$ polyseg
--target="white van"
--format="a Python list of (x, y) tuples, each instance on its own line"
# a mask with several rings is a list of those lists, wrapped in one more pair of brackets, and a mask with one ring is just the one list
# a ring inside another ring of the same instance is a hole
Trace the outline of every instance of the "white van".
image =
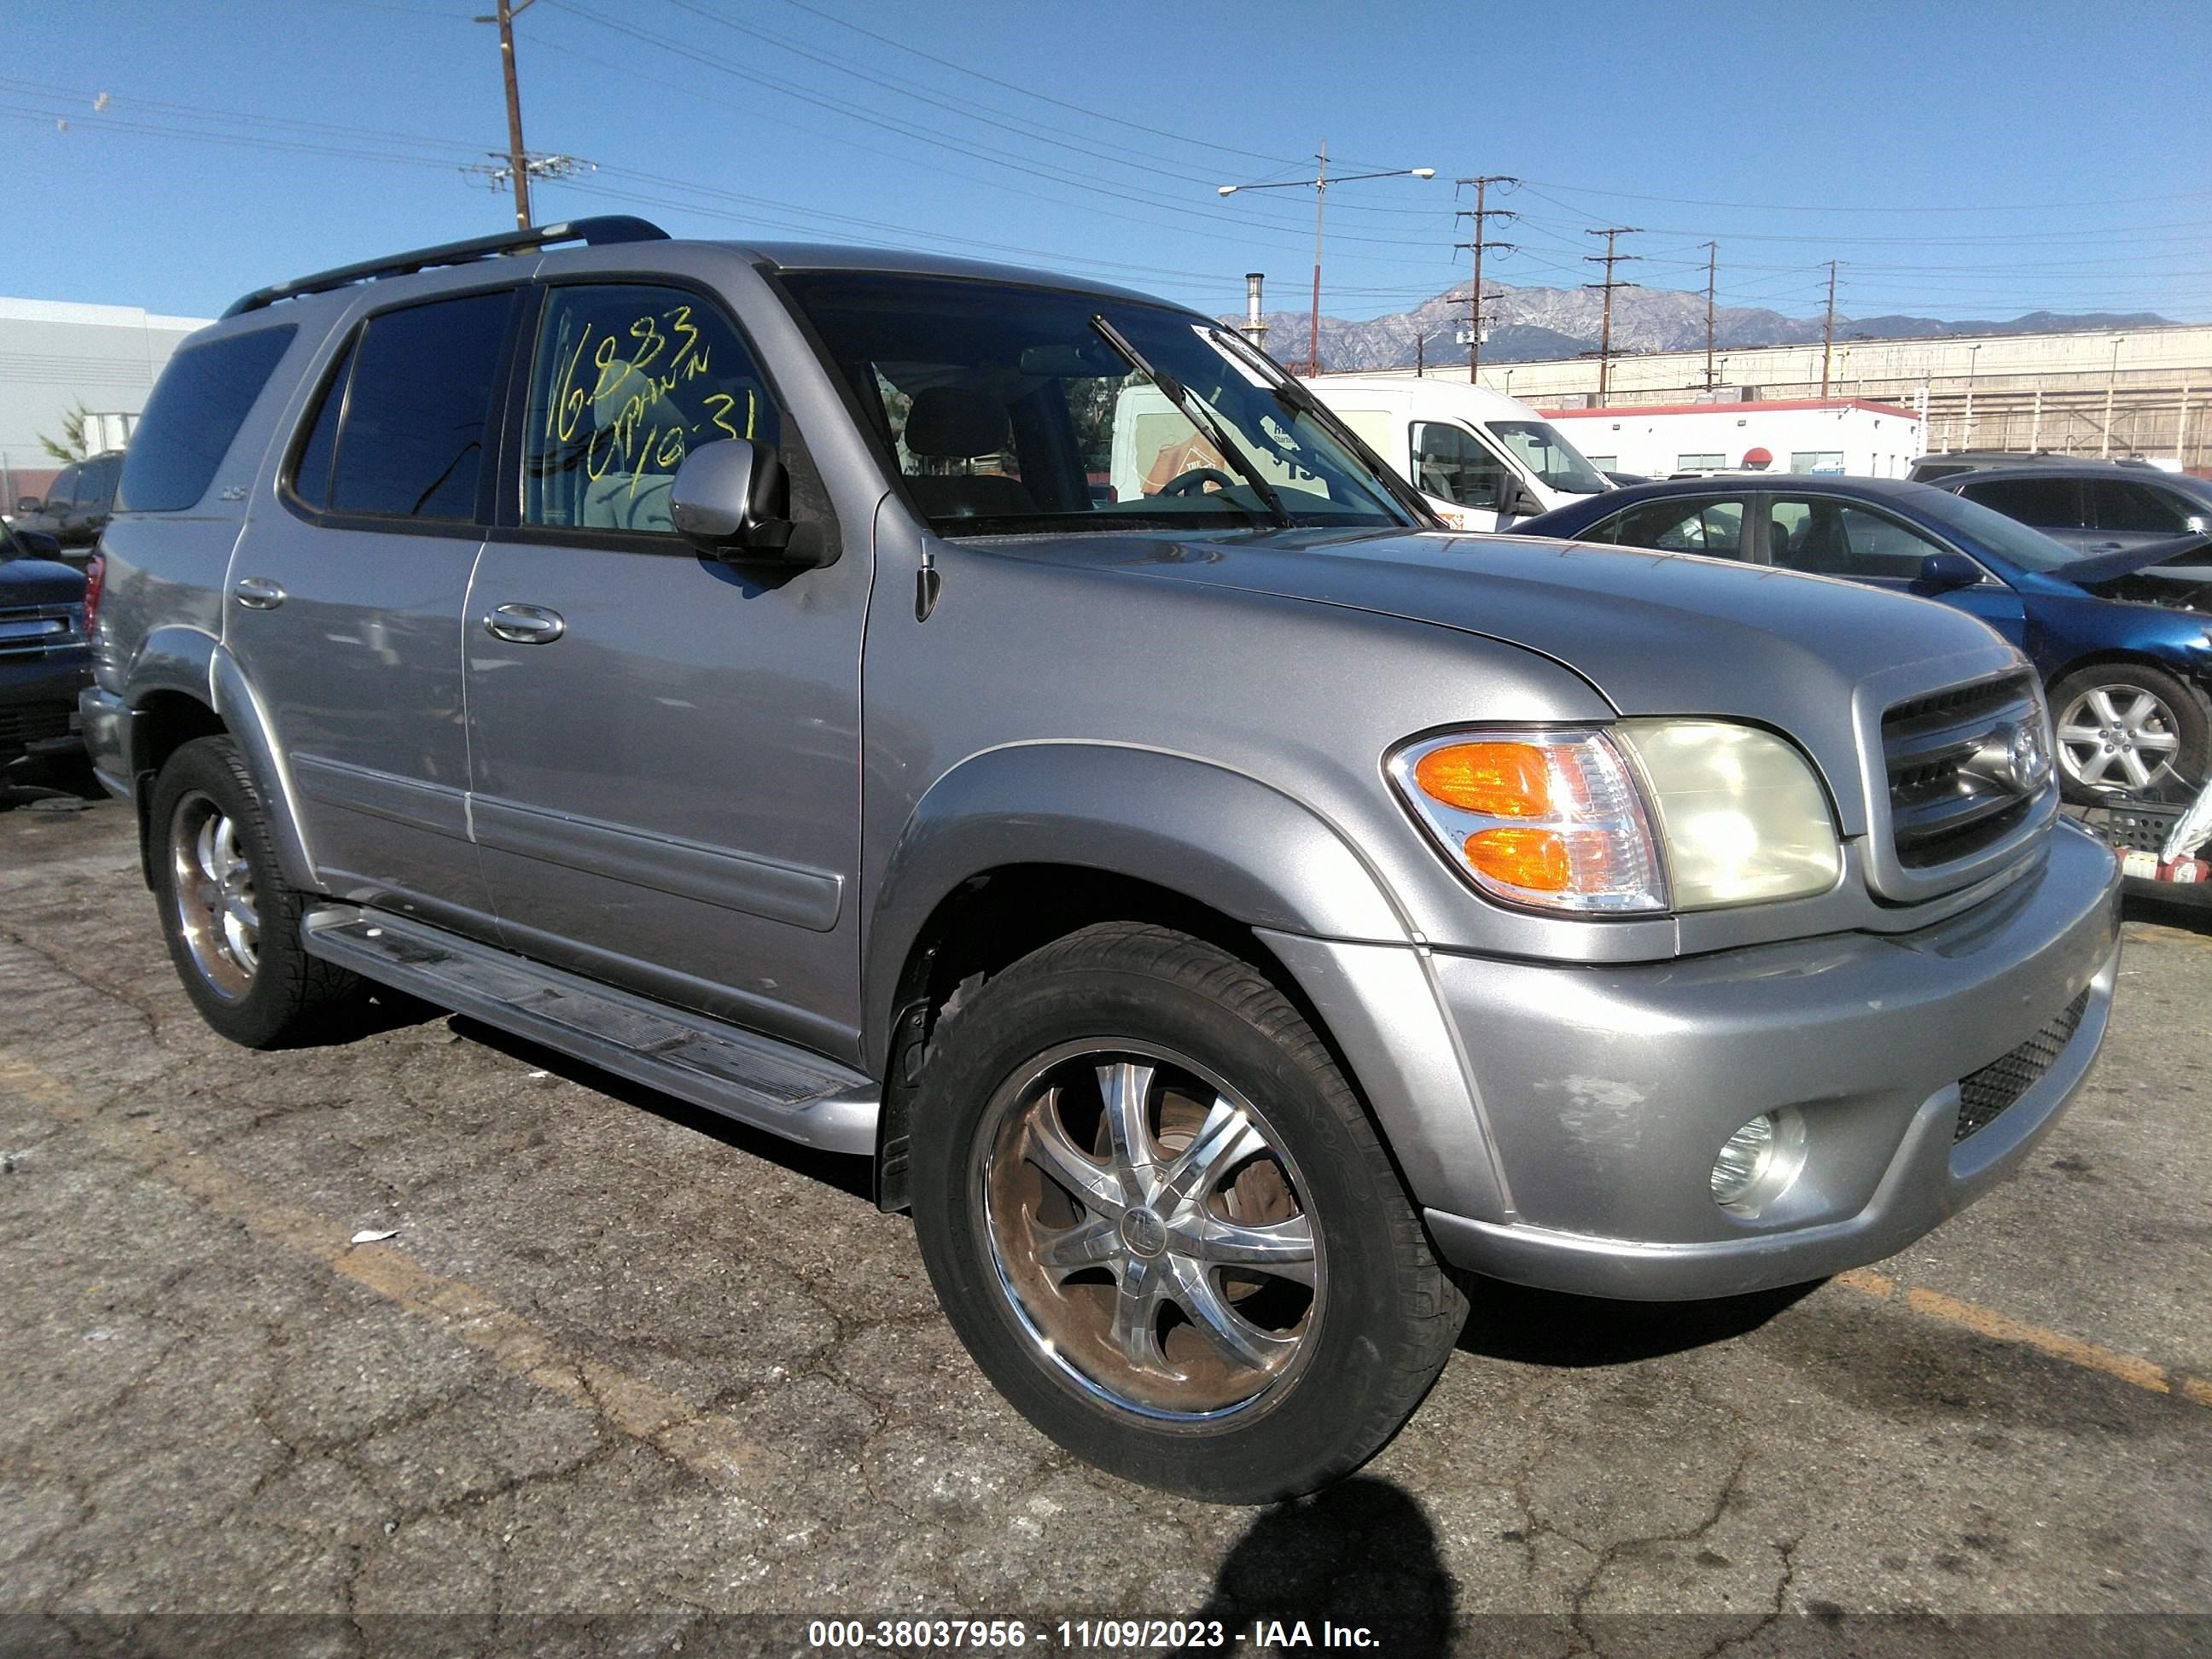
[(1496, 530), (1613, 486), (1560, 433), (1528, 405), (1498, 392), (1464, 381), (1391, 375), (1334, 374), (1309, 380), (1309, 390), (1419, 489), (1447, 524), (1465, 530)]

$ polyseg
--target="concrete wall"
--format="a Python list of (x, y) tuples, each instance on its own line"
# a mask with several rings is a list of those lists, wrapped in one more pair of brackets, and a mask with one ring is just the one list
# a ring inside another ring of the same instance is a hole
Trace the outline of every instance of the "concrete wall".
[[(2212, 466), (2212, 324), (2118, 331), (1836, 342), (1828, 358), (1828, 396), (1917, 407), (1923, 392), (1927, 399), (1929, 448), (2033, 447), (2087, 455), (2139, 453), (2179, 459), (2193, 471)], [(1750, 386), (1765, 400), (1820, 397), (1823, 349), (1815, 343), (1717, 353), (1714, 380), (1722, 386)], [(1609, 373), (1609, 405), (1680, 403), (1703, 393), (1706, 386), (1705, 354), (1699, 350), (1614, 358)], [(1595, 357), (1482, 366), (1482, 383), (1535, 405), (1557, 406), (1587, 399), (1595, 392), (1598, 366)]]
[(110, 444), (143, 410), (155, 380), (179, 343), (210, 319), (150, 314), (141, 308), (0, 297), (0, 502), (9, 507), (21, 495), (41, 495), (60, 465), (40, 445), (40, 435), (61, 438), (63, 415), (79, 405), (108, 419), (97, 425)]

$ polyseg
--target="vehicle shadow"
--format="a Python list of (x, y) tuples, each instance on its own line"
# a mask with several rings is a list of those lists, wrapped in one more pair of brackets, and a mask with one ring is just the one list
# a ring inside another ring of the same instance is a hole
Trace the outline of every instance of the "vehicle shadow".
[(732, 1149), (771, 1163), (873, 1205), (872, 1171), (869, 1159), (810, 1148), (738, 1121), (468, 1017), (454, 1013), (448, 1023), (454, 1033), (528, 1065), (714, 1139)]
[[(1361, 1474), (1310, 1497), (1285, 1501), (1261, 1512), (1224, 1558), (1199, 1620), (1222, 1621), (1230, 1646), (1254, 1644), (1253, 1626), (1264, 1620), (1285, 1626), (1280, 1646), (1359, 1645), (1374, 1651), (1419, 1659), (1450, 1652), (1458, 1599), (1455, 1582), (1444, 1566), (1435, 1531), (1417, 1501), (1389, 1480)], [(1328, 1642), (1323, 1626), (1337, 1631), (1364, 1629), (1370, 1639), (1363, 1643)], [(1307, 1627), (1302, 1638), (1292, 1628), (1298, 1620)]]
[(1615, 1300), (1565, 1294), (1466, 1274), (1459, 1277), (1471, 1308), (1456, 1346), (1469, 1354), (1560, 1369), (1582, 1369), (1632, 1364), (1740, 1337), (1755, 1330), (1826, 1282), (1821, 1279), (1736, 1297), (1687, 1302), (1651, 1303)]
[(0, 764), (0, 812), (27, 807), (45, 811), (77, 811), (108, 798), (94, 775), (89, 763), (81, 756), (63, 757), (28, 757)]
[(2139, 890), (2148, 884), (2130, 881), (2124, 890), (2123, 908), (2124, 921), (2143, 922), (2203, 934), (2212, 934), (2212, 890), (2198, 896), (2192, 890), (2190, 896), (2171, 898)]

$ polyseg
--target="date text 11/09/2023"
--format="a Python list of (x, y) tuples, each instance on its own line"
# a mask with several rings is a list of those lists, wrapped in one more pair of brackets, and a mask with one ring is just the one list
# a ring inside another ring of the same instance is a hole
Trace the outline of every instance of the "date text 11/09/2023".
[(1306, 1648), (1370, 1649), (1380, 1646), (1380, 1639), (1366, 1627), (1321, 1621), (1258, 1620), (1243, 1627), (1209, 1620), (1076, 1620), (1034, 1624), (1020, 1619), (955, 1619), (836, 1620), (811, 1621), (807, 1635), (809, 1646), (832, 1651), (886, 1650), (1006, 1651), (1032, 1645), (1048, 1649), (1114, 1650), (1207, 1649), (1285, 1651)]

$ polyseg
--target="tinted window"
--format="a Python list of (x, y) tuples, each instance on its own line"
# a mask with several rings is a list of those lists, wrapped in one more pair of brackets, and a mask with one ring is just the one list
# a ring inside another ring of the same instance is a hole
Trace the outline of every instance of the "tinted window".
[(367, 323), (354, 348), (355, 360), (332, 472), (330, 501), (332, 511), (446, 520), (468, 520), (476, 515), (489, 416), (514, 290), (428, 303), (374, 316)]
[(106, 511), (111, 507), (116, 493), (122, 458), (118, 456), (107, 456), (87, 463), (79, 477), (78, 503), (81, 508), (94, 511)]
[(743, 439), (775, 443), (779, 434), (778, 415), (756, 365), (732, 324), (707, 302), (683, 290), (629, 285), (556, 287), (550, 291), (538, 336), (525, 428), (525, 523), (673, 533), (669, 497), (675, 473), (688, 451), (720, 440)]
[(331, 465), (353, 359), (352, 349), (349, 343), (329, 379), (306, 443), (300, 453), (293, 475), (293, 489), (302, 500), (320, 509), (328, 507)]
[(2179, 536), (2189, 530), (2190, 507), (2169, 492), (2140, 483), (2116, 480), (2097, 482), (2087, 485), (2091, 517), (2098, 528), (2107, 530)]
[(74, 505), (81, 469), (72, 465), (57, 475), (42, 500), (48, 511), (64, 508)]
[(1464, 429), (1446, 423), (1415, 423), (1411, 433), (1415, 483), (1424, 492), (1468, 507), (1496, 508), (1502, 506), (1510, 475), (1504, 464)]
[(1942, 550), (1940, 545), (1883, 515), (1832, 499), (1777, 497), (1769, 503), (1769, 556), (1771, 563), (1790, 569), (1854, 578), (1916, 579), (1924, 556)]
[(230, 336), (178, 352), (165, 368), (133, 434), (122, 469), (118, 505), (132, 511), (164, 511), (190, 508), (200, 500), (252, 407), (296, 331), (290, 325)]
[(1959, 492), (1963, 497), (2026, 524), (2042, 528), (2078, 528), (2083, 525), (2080, 486), (2069, 479), (2014, 478), (1963, 485)]
[(1744, 505), (1741, 498), (1720, 499), (1668, 499), (1646, 503), (1608, 519), (1580, 538), (1583, 540), (1727, 557), (1740, 557)]

